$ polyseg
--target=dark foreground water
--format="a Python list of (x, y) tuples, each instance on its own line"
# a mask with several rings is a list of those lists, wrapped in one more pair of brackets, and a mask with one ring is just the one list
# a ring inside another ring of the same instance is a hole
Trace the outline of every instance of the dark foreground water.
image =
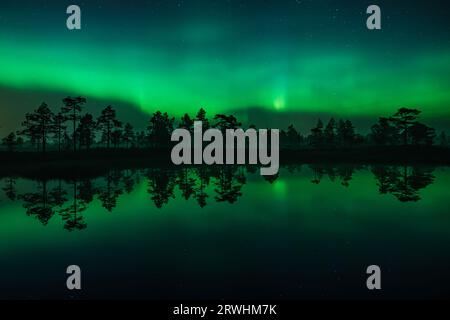
[[(371, 297), (394, 298), (437, 298), (450, 297), (450, 167), (340, 166), (303, 165), (282, 168), (278, 177), (264, 180), (255, 168), (199, 168), (172, 170), (154, 168), (142, 170), (112, 170), (99, 177), (31, 179), (6, 177), (1, 180), (0, 201), (0, 298), (149, 298), (154, 299), (177, 298), (362, 298)], [(366, 267), (372, 264), (380, 265), (382, 273), (382, 291), (370, 292), (366, 289)], [(82, 292), (66, 290), (66, 267), (73, 263), (82, 268)]]

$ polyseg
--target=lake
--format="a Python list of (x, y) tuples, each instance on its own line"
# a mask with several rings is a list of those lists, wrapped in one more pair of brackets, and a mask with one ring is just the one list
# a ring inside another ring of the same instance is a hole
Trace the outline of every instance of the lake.
[[(404, 298), (450, 298), (450, 220), (449, 199), (450, 167), (303, 164), (282, 167), (277, 177), (263, 178), (256, 167), (195, 167), (180, 169), (161, 168), (110, 170), (98, 177), (80, 173), (79, 178), (55, 177), (3, 177), (0, 182), (0, 298), (113, 298), (188, 299), (253, 298), (257, 299)], [(66, 267), (73, 264), (79, 265), (82, 271), (82, 290), (77, 292), (66, 290)], [(373, 264), (381, 266), (382, 291), (369, 291), (366, 287), (366, 267)]]

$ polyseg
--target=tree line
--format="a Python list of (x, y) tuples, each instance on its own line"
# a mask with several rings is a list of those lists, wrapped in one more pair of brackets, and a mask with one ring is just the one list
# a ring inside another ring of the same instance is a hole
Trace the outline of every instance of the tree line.
[(357, 133), (353, 124), (350, 120), (336, 120), (332, 117), (325, 126), (320, 118), (315, 127), (312, 128), (309, 135), (305, 136), (298, 132), (293, 125), (289, 126), (286, 131), (282, 130), (280, 138), (282, 147), (295, 148), (301, 145), (308, 145), (314, 147), (348, 147), (362, 145), (384, 146), (391, 145), (440, 145), (445, 146), (449, 143), (444, 131), (437, 138), (436, 130), (418, 121), (420, 111), (416, 109), (401, 108), (390, 117), (380, 117), (377, 123), (371, 126), (369, 134), (364, 135)]
[[(82, 113), (86, 103), (86, 97), (67, 97), (62, 100), (64, 106), (57, 112), (53, 112), (44, 101), (34, 112), (26, 113), (21, 129), (10, 133), (2, 139), (2, 144), (11, 152), (27, 144), (32, 146), (38, 151), (45, 153), (50, 145), (56, 150), (61, 151), (89, 149), (93, 147), (114, 148), (153, 148), (166, 147), (171, 144), (170, 138), (174, 128), (185, 128), (192, 132), (194, 121), (202, 121), (204, 130), (211, 128), (217, 128), (221, 130), (242, 128), (242, 124), (232, 115), (216, 114), (211, 121), (206, 117), (206, 112), (202, 107), (193, 118), (187, 112), (175, 124), (175, 118), (170, 116), (165, 112), (157, 111), (151, 116), (146, 130), (135, 130), (132, 124), (124, 123), (117, 118), (116, 111), (111, 105), (106, 106), (96, 119), (91, 113)], [(400, 108), (396, 113), (389, 117), (380, 117), (377, 123), (372, 126), (369, 134), (364, 135), (357, 133), (353, 124), (350, 120), (336, 120), (332, 117), (325, 126), (320, 118), (315, 126), (310, 130), (309, 134), (302, 134), (291, 123), (286, 130), (280, 130), (280, 148), (291, 149), (304, 147), (319, 148), (328, 147), (349, 147), (361, 145), (430, 145), (437, 144), (445, 146), (449, 143), (444, 131), (437, 138), (435, 130), (417, 120), (421, 111), (416, 109)], [(248, 127), (257, 129), (253, 124)]]

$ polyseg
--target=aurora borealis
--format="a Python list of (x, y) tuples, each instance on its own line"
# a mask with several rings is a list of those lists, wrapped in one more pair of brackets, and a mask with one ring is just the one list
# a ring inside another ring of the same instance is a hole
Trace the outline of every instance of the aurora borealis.
[[(370, 31), (365, 28), (367, 1), (306, 1), (296, 0), (274, 1), (100, 1), (49, 1), (39, 0), (0, 4), (0, 101), (1, 133), (20, 124), (23, 113), (34, 108), (44, 99), (53, 107), (65, 95), (83, 95), (101, 105), (114, 103), (125, 117), (138, 118), (142, 112), (149, 114), (159, 109), (178, 116), (185, 112), (193, 113), (202, 106), (211, 113), (260, 108), (266, 112), (281, 114), (325, 114), (349, 117), (373, 117), (389, 114), (401, 106), (418, 107), (429, 120), (442, 119), (450, 115), (450, 53), (448, 5), (434, 1), (376, 1), (382, 11), (382, 31)], [(65, 28), (66, 6), (77, 3), (82, 9), (82, 30), (70, 31)]]

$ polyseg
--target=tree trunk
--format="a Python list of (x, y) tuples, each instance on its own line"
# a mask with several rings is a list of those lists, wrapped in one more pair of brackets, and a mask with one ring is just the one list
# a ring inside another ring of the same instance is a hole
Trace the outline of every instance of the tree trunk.
[(110, 147), (110, 124), (108, 120), (107, 129), (107, 149), (111, 148)]
[(46, 137), (45, 126), (46, 124), (45, 123), (41, 126), (43, 126), (42, 131), (42, 151), (45, 155), (46, 149)]
[(61, 129), (59, 125), (58, 130), (58, 152), (61, 152)]
[(74, 150), (72, 151), (76, 152), (76, 111), (74, 106), (73, 111), (73, 148)]
[(406, 146), (408, 143), (408, 135), (407, 128), (407, 124), (405, 124), (404, 127), (404, 145)]

